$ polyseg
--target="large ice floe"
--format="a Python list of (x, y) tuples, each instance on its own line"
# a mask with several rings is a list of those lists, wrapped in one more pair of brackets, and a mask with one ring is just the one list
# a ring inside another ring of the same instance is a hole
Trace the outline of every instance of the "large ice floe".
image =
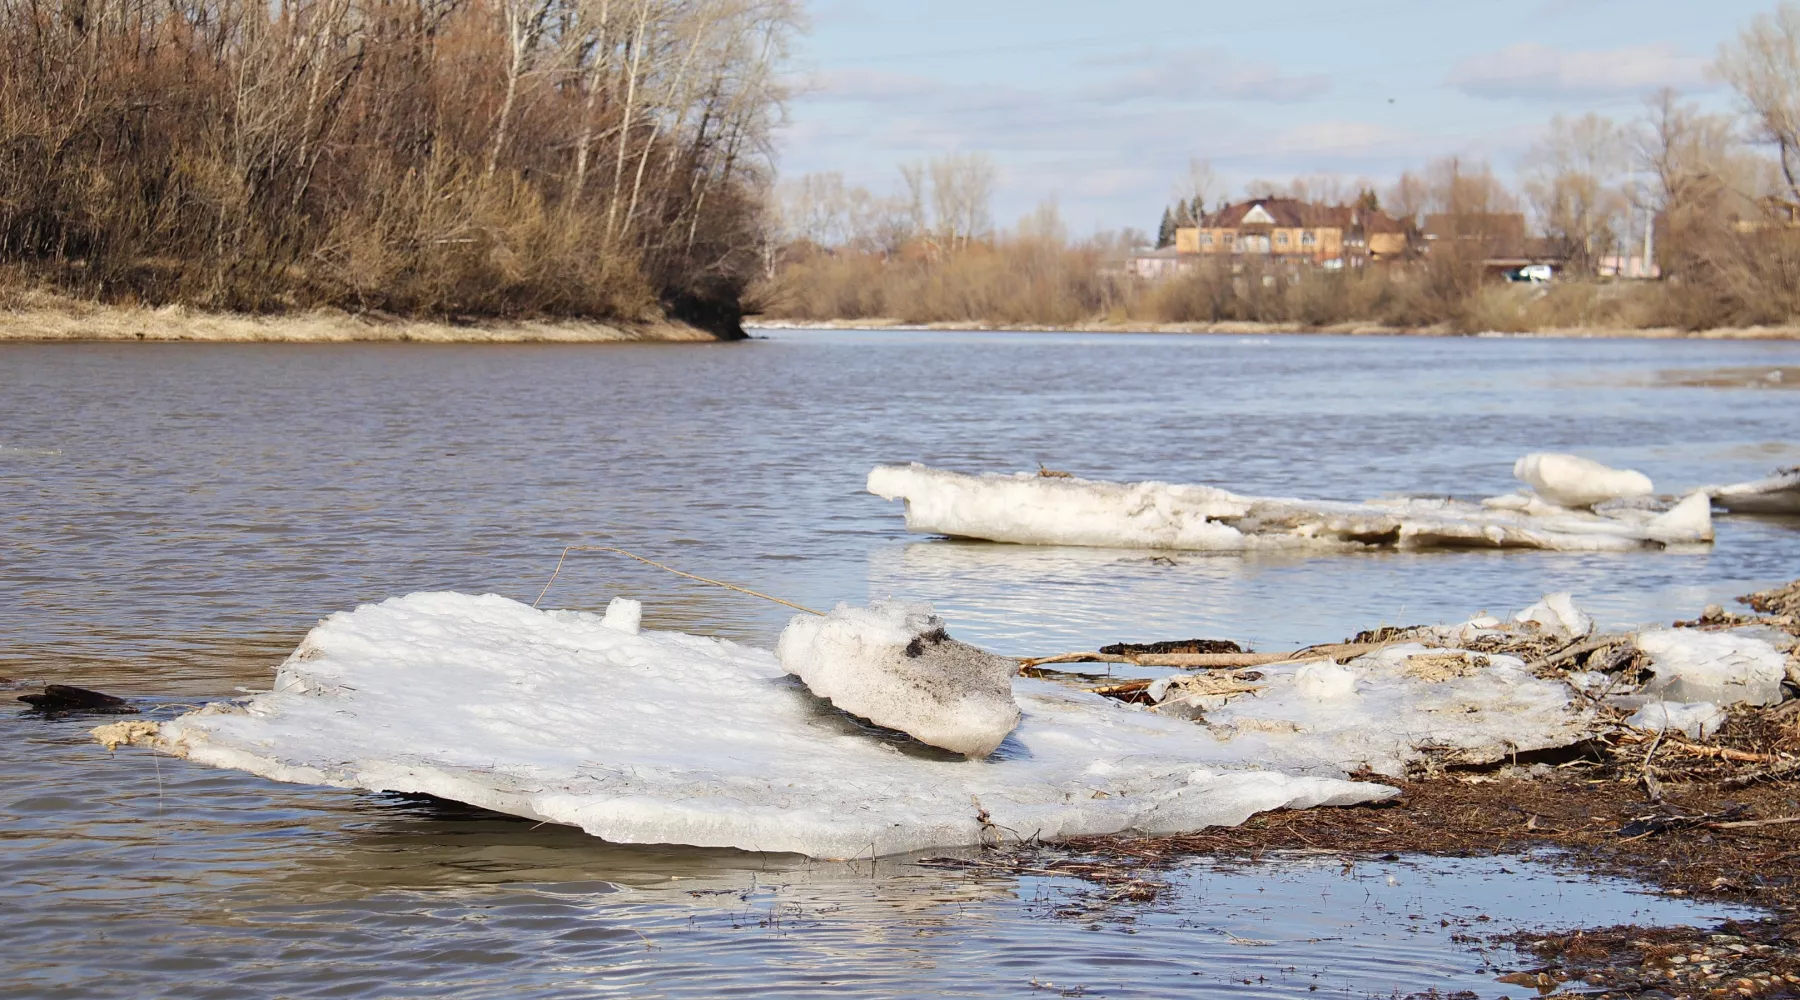
[[(907, 528), (914, 532), (1024, 544), (1232, 552), (1293, 549), (1348, 550), (1375, 548), (1518, 548), (1587, 551), (1623, 551), (1709, 543), (1713, 537), (1709, 498), (1697, 492), (1664, 511), (1646, 503), (1612, 503), (1589, 510), (1551, 504), (1540, 494), (1520, 494), (1474, 503), (1438, 498), (1383, 499), (1358, 503), (1245, 496), (1208, 486), (1145, 482), (1125, 484), (1029, 473), (968, 475), (914, 464), (876, 467), (868, 477), (867, 490), (886, 499), (904, 499)], [(1603, 491), (1616, 500), (1635, 495), (1634, 472), (1609, 485), (1587, 482), (1561, 455), (1521, 459), (1520, 474), (1534, 476), (1560, 498), (1586, 500)]]
[[(539, 609), (498, 597), (424, 592), (325, 618), (280, 667), (272, 691), (188, 713), (140, 741), (193, 760), (291, 782), (433, 795), (528, 818), (571, 825), (613, 842), (686, 844), (845, 858), (1010, 839), (1120, 833), (1163, 834), (1238, 823), (1260, 811), (1379, 801), (1395, 793), (1385, 785), (1345, 780), (1327, 752), (1294, 756), (1314, 773), (1298, 774), (1263, 768), (1252, 745), (1223, 740), (1205, 728), (1040, 680), (1014, 681), (1021, 721), (990, 759), (965, 759), (863, 724), (811, 695), (769, 651), (681, 633), (639, 630), (636, 606), (618, 601), (607, 615)], [(816, 647), (827, 621), (796, 642)]]

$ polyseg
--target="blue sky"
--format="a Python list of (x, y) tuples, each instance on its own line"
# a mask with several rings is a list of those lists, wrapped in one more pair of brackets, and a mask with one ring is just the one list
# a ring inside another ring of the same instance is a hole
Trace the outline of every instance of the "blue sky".
[(1152, 229), (1191, 156), (1210, 159), (1235, 196), (1249, 179), (1327, 173), (1385, 179), (1447, 152), (1487, 158), (1506, 174), (1554, 114), (1596, 111), (1626, 120), (1638, 114), (1644, 95), (1665, 84), (1721, 109), (1731, 100), (1705, 72), (1719, 44), (1775, 0), (1522, 0), (1474, 3), (1463, 0), (1369, 0), (1357, 4), (1311, 0), (1225, 3), (1166, 0), (1114, 3), (1071, 0), (809, 0), (812, 29), (797, 44), (792, 69), (797, 90), (780, 140), (782, 176), (834, 170), (883, 194), (895, 184), (898, 164), (950, 152), (988, 152), (1001, 169), (995, 217), (1006, 225), (1046, 197), (1055, 197), (1074, 232), (1128, 225)]

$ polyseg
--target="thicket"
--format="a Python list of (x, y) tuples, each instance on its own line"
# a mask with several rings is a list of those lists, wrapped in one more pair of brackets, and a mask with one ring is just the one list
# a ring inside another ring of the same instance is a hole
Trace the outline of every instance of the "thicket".
[(763, 260), (763, 198), (771, 118), (780, 111), (774, 71), (797, 15), (789, 0), (0, 0), (0, 284), (107, 300), (256, 311), (325, 306), (413, 315), (647, 318), (664, 309), (721, 326), (735, 326), (738, 297)]

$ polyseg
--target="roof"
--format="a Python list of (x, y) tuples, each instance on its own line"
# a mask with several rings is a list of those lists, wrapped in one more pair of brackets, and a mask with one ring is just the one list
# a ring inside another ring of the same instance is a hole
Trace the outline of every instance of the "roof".
[(1360, 227), (1367, 233), (1403, 233), (1406, 229), (1401, 222), (1380, 211), (1371, 211), (1358, 206), (1326, 205), (1305, 202), (1291, 198), (1262, 198), (1228, 206), (1206, 216), (1201, 223), (1204, 228), (1237, 229), (1261, 225), (1276, 228), (1336, 228), (1347, 231)]

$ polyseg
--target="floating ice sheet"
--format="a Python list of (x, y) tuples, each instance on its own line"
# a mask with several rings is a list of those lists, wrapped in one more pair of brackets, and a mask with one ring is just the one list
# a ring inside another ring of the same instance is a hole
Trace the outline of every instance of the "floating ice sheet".
[(1707, 488), (1715, 503), (1727, 510), (1736, 513), (1785, 514), (1800, 514), (1800, 467), (1780, 471), (1762, 480)]
[[(607, 615), (540, 610), (501, 597), (435, 593), (397, 598), (324, 619), (280, 668), (273, 690), (238, 703), (214, 704), (163, 725), (152, 745), (200, 762), (293, 782), (434, 795), (528, 818), (572, 825), (614, 842), (684, 844), (845, 857), (980, 843), (984, 838), (1176, 832), (1239, 823), (1261, 810), (1375, 802), (1395, 793), (1386, 786), (1342, 780), (1338, 767), (1305, 777), (1260, 769), (1253, 742), (1222, 741), (1206, 729), (1041, 681), (1018, 680), (1015, 690), (1024, 720), (991, 760), (965, 760), (864, 727), (811, 695), (766, 651), (687, 634), (638, 630), (635, 609), (619, 604)], [(1291, 755), (1324, 766), (1326, 756)]]
[(969, 475), (914, 465), (879, 466), (868, 476), (868, 491), (884, 498), (905, 500), (907, 527), (914, 532), (1027, 544), (1212, 551), (1460, 547), (1619, 551), (1711, 542), (1710, 502), (1697, 493), (1664, 513), (1641, 509), (1571, 510), (1521, 496), (1517, 505), (1486, 506), (1445, 499), (1398, 499), (1352, 503), (1243, 496), (1212, 487), (1148, 482), (1125, 484), (1022, 473)]

